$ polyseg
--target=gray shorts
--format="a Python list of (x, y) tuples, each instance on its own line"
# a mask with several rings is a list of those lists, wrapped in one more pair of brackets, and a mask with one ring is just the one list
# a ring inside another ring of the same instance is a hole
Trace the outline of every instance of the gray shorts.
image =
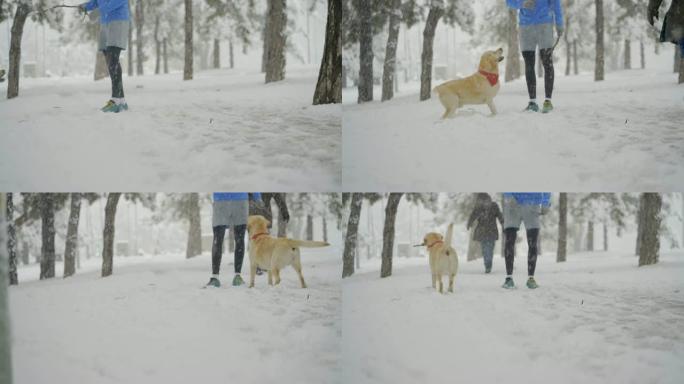
[(526, 230), (537, 228), (540, 228), (541, 205), (521, 205), (512, 197), (505, 197), (503, 203), (504, 229), (509, 228), (514, 228), (518, 229), (523, 222)]
[(111, 46), (118, 47), (125, 50), (127, 48), (130, 23), (128, 20), (118, 20), (103, 24), (100, 25), (100, 33), (99, 37), (98, 50), (102, 51), (106, 49), (106, 47)]
[(214, 227), (222, 225), (231, 227), (239, 225), (246, 225), (248, 216), (248, 201), (246, 200), (239, 201), (233, 200), (226, 201), (213, 201), (212, 226)]
[(555, 42), (553, 27), (553, 23), (548, 23), (544, 24), (541, 24), (525, 26), (521, 26), (519, 31), (520, 37), (520, 51), (535, 51), (537, 46), (541, 49), (545, 49), (552, 48)]

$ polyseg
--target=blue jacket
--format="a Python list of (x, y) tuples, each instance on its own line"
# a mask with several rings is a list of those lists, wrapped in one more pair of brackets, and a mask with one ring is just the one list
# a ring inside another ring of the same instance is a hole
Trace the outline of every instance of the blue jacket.
[(563, 14), (560, 0), (536, 0), (534, 9), (528, 9), (523, 7), (524, 0), (505, 0), (509, 8), (520, 10), (519, 11), (519, 22), (520, 26), (525, 26), (542, 24), (555, 23), (559, 29), (563, 29)]
[(123, 20), (130, 20), (128, 0), (90, 0), (84, 4), (84, 8), (89, 12), (99, 8), (100, 14), (100, 24), (106, 24), (112, 21)]
[[(216, 192), (213, 195), (213, 201), (249, 201), (249, 193), (244, 192), (238, 193)], [(254, 199), (261, 200), (261, 193), (252, 193)]]
[(541, 205), (545, 207), (549, 207), (550, 203), (551, 193), (542, 193), (538, 192), (534, 193), (518, 193), (506, 192), (508, 193), (503, 193), (504, 197), (514, 197), (518, 204), (523, 205)]

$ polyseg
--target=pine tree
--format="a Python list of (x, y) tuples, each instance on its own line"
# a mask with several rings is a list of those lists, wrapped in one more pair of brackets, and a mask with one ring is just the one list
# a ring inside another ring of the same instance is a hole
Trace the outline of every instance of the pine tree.
[(567, 193), (560, 193), (559, 200), (559, 214), (558, 235), (557, 262), (565, 262), (567, 257), (567, 212), (568, 208), (567, 199)]
[(342, 52), (341, 31), (342, 9), (341, 0), (328, 0), (328, 10), (324, 51), (316, 87), (313, 100), (314, 105), (334, 103), (342, 103)]
[(113, 259), (114, 251), (115, 229), (115, 222), (117, 206), (122, 193), (110, 193), (107, 198), (107, 201), (105, 209), (105, 220), (103, 232), (102, 272), (102, 277), (110, 276), (113, 272)]
[(71, 196), (70, 212), (68, 224), (64, 255), (64, 270), (63, 277), (65, 278), (74, 274), (76, 265), (76, 255), (78, 251), (78, 229), (80, 218), (81, 202), (82, 198), (80, 193), (72, 193)]
[(639, 266), (655, 264), (659, 259), (661, 219), (662, 197), (659, 193), (642, 193), (640, 199), (640, 211), (642, 212), (643, 222), (639, 230), (640, 245), (639, 250)]
[[(8, 257), (7, 251), (8, 247), (6, 243), (5, 216), (0, 213), (0, 383), (12, 384), (12, 378), (11, 345), (10, 329), (9, 308), (7, 290), (8, 285), (7, 277), (9, 273), (6, 268)], [(0, 212), (4, 212), (10, 208), (5, 207), (6, 201), (6, 197), (4, 193), (0, 193)]]

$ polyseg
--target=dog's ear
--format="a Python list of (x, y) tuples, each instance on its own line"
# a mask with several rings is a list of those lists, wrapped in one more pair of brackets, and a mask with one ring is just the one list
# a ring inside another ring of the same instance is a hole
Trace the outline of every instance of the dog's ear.
[(496, 51), (501, 54), (502, 52), (503, 54), (503, 48), (501, 47)]

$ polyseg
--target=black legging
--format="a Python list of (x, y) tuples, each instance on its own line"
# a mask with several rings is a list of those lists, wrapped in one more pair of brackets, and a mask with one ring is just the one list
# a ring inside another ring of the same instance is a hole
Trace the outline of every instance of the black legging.
[[(224, 238), (227, 227), (228, 226), (222, 225), (213, 227), (213, 234), (214, 234), (212, 250), (212, 272), (215, 276), (219, 274), (221, 261), (222, 257)], [(235, 243), (234, 261), (235, 273), (240, 273), (242, 266), (244, 257), (245, 245), (245, 239), (246, 225), (237, 225), (232, 228), (234, 233)]]
[[(551, 100), (554, 83), (553, 49), (549, 48), (547, 49), (541, 49), (540, 53), (542, 64), (544, 68), (545, 97)], [(522, 54), (524, 59), (526, 80), (529, 96), (531, 100), (536, 99), (536, 85), (535, 62), (535, 51), (523, 51)]]
[(105, 57), (111, 81), (112, 85), (112, 98), (123, 98), (124, 96), (123, 86), (122, 79), (122, 70), (119, 58), (122, 49), (118, 47), (108, 46), (103, 52)]
[[(504, 232), (505, 234), (505, 249), (504, 251), (507, 275), (512, 276), (515, 253), (515, 246), (518, 228), (506, 228)], [(539, 230), (538, 228), (526, 230), (528, 249), (528, 276), (534, 276), (536, 265), (538, 249), (537, 245)]]

